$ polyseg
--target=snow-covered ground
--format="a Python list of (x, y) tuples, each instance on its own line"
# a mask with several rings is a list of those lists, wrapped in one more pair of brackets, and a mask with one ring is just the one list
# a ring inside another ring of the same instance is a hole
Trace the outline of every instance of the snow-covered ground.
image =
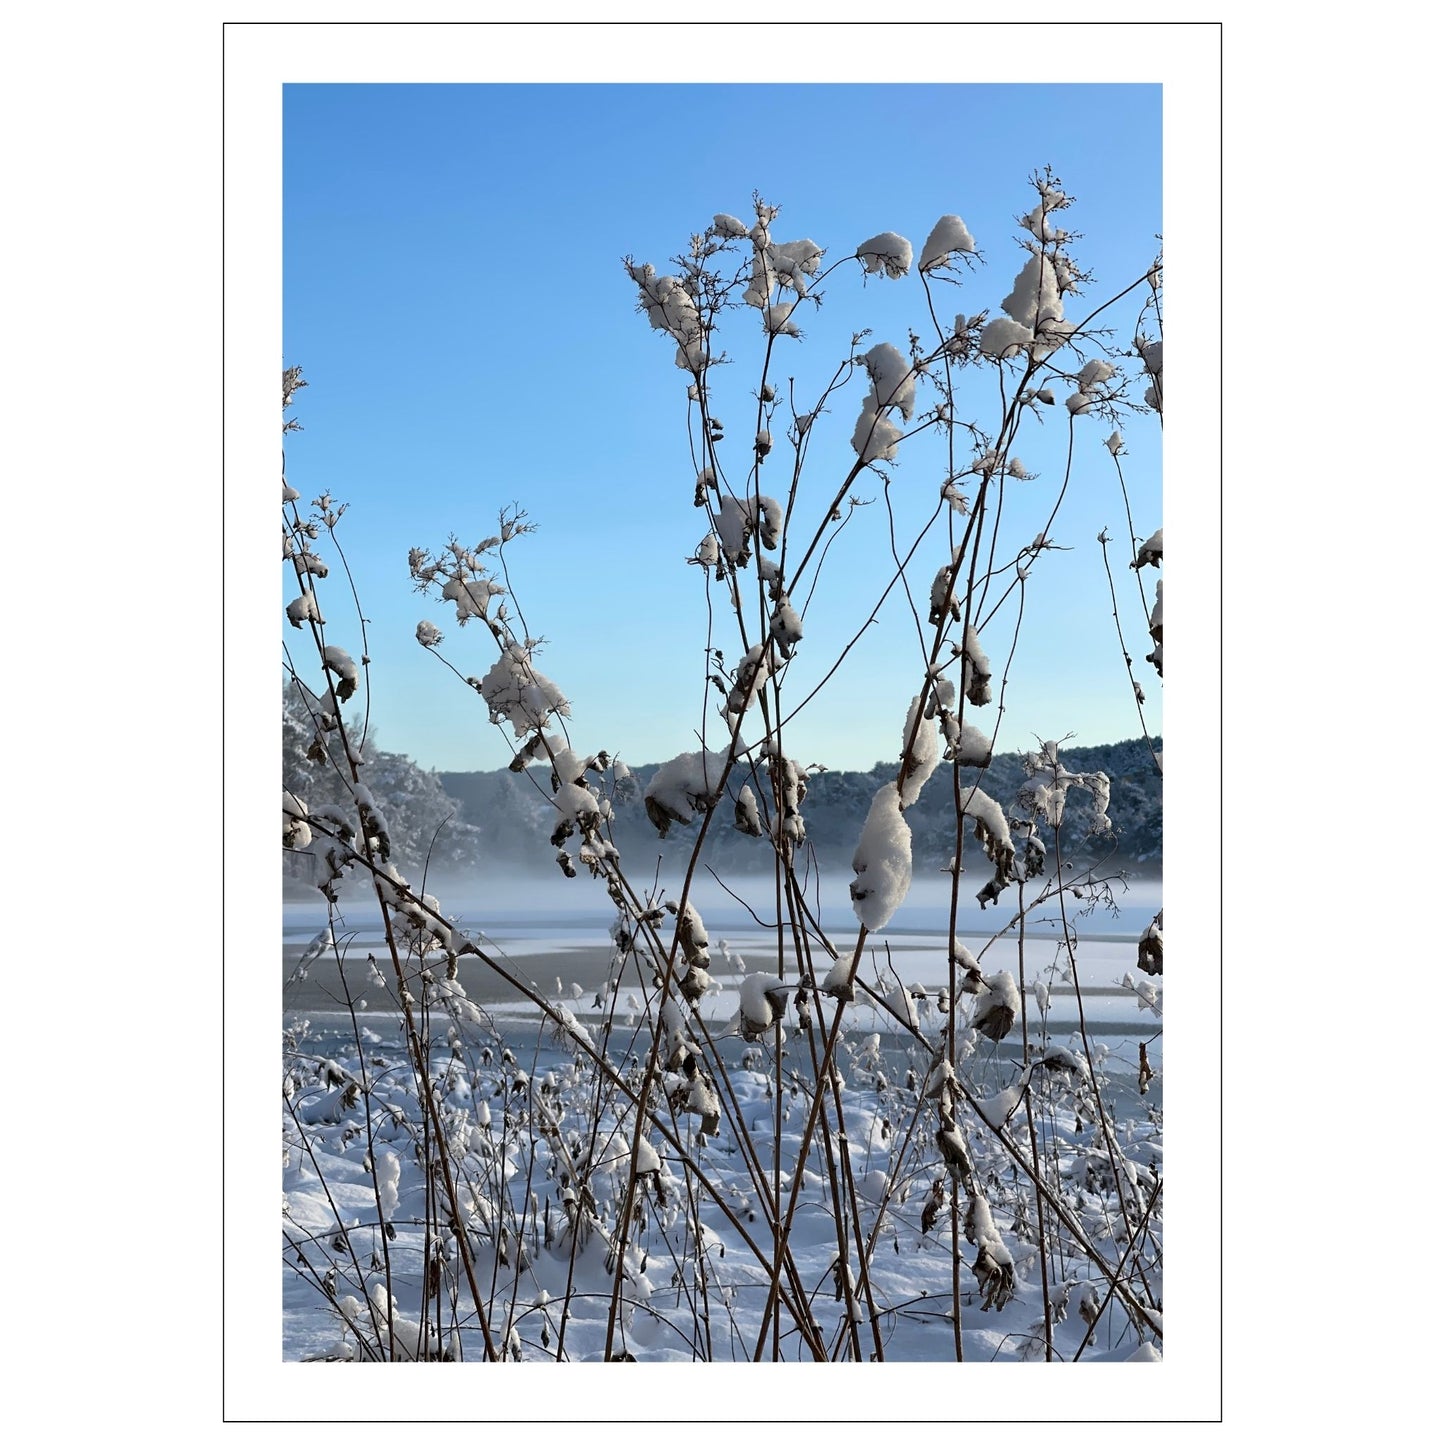
[[(1075, 970), (1059, 945), (1060, 926), (1031, 915), (1023, 940), (966, 931), (1000, 923), (997, 910), (960, 917), (957, 937), (988, 978), (1024, 979), (1017, 1019), (997, 1042), (977, 1026), (990, 994), (960, 1004), (956, 1056), (964, 1099), (953, 1119), (933, 1067), (945, 1022), (938, 995), (948, 980), (944, 882), (923, 879), (866, 950), (836, 1049), (836, 1089), (823, 1089), (830, 1134), (815, 1130), (795, 1188), (794, 1176), (833, 1000), (801, 1026), (791, 965), (783, 1028), (747, 1026), (777, 970), (775, 937), (710, 881), (693, 895), (711, 936), (710, 991), (698, 1000), (695, 1028), (721, 1041), (684, 1074), (685, 1051), (669, 1060), (640, 1140), (624, 1090), (642, 1083), (650, 1038), (647, 990), (636, 974), (604, 987), (608, 918), (599, 890), (574, 889), (539, 914), (521, 893), (463, 902), (458, 919), (577, 1021), (571, 1037), (484, 975), (460, 998), (418, 983), (417, 1002), (433, 1014), (429, 1071), (458, 1166), (471, 1276), (425, 1187), (426, 1126), (385, 974), (366, 960), (385, 957), (363, 903), (336, 929), (356, 1016), (317, 982), (323, 959), (298, 972), (295, 959), (325, 918), (312, 904), (288, 907), (282, 1355), (289, 1361), (439, 1353), (454, 1358), (602, 1360), (610, 1349), (646, 1362), (871, 1356), (900, 1361), (1157, 1358), (1162, 1348), (1162, 1262), (1156, 1224), (1162, 1180), (1162, 982), (1137, 973), (1137, 937), (1160, 906), (1158, 883), (1141, 883), (1073, 923)], [(819, 890), (819, 919), (836, 940), (854, 936), (845, 884)], [(790, 1269), (781, 1304), (771, 1291), (774, 1199), (787, 1214)], [(1110, 1269), (1135, 1258), (1129, 1308), (1110, 1295)], [(639, 1187), (621, 1256), (615, 1246), (635, 1158)], [(714, 1133), (695, 1106), (699, 1088), (723, 1095)], [(1042, 1195), (1019, 1165), (1037, 1156), (1050, 1195)], [(416, 1317), (430, 1267), (428, 1330)], [(578, 1036), (617, 1068), (609, 1081)], [(1033, 1063), (1024, 1095), (1024, 1026)], [(841, 1217), (849, 1275), (839, 1275)], [(959, 1164), (948, 1133), (963, 1141), (967, 1163)]]

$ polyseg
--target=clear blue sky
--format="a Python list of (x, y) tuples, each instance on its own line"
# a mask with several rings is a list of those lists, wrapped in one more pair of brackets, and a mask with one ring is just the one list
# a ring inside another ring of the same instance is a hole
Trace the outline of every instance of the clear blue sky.
[[(1162, 232), (1161, 88), (1150, 85), (553, 85), (288, 85), (284, 97), (285, 363), (301, 365), (309, 382), (293, 411), (306, 430), (288, 439), (288, 476), (307, 500), (326, 490), (351, 505), (339, 531), (367, 618), (375, 689), (371, 715), (380, 745), (442, 770), (502, 767), (511, 755), (477, 698), (413, 640), (418, 620), (434, 620), (456, 667), (479, 676), (496, 657), (490, 634), (411, 590), (406, 552), (493, 534), (499, 508), (519, 502), (540, 530), (508, 551), (518, 601), (531, 631), (549, 640), (536, 662), (571, 698), (573, 742), (645, 763), (694, 749), (704, 697), (705, 604), (701, 569), (684, 564), (705, 532), (685, 426), (685, 374), (673, 365), (673, 345), (638, 314), (621, 256), (666, 265), (721, 210), (750, 221), (753, 191), (780, 207), (775, 239), (813, 238), (833, 261), (883, 229), (907, 235), (917, 252), (940, 214), (962, 215), (986, 261), (940, 293), (940, 310), (998, 313), (1022, 260), (1015, 218), (1034, 204), (1029, 172), (1049, 163), (1077, 202), (1063, 222), (1082, 234), (1074, 253), (1096, 279), (1065, 311), (1075, 320), (1147, 270)], [(1105, 742), (1139, 732), (1114, 630), (1096, 534), (1109, 528), (1116, 582), (1132, 590), (1126, 521), (1101, 419), (1077, 422), (1074, 480), (1049, 534), (1064, 547), (1036, 563), (999, 742), (1006, 749), (1073, 732), (1081, 742)], [(896, 592), (862, 647), (788, 733), (789, 754), (838, 769), (896, 758), (907, 704), (920, 685), (916, 634)], [(776, 369), (816, 395), (861, 328), (907, 351), (909, 326), (926, 335), (928, 316), (918, 275), (885, 282), (851, 263), (829, 278), (821, 311), (801, 311), (804, 341), (780, 340)], [(855, 516), (830, 554), (789, 684), (805, 692), (871, 611), (890, 568), (883, 479), (865, 474), (853, 492), (876, 502)], [(1068, 430), (1062, 405), (1023, 431), (1017, 452), (1038, 477), (1008, 496), (1027, 541), (1042, 526), (1061, 478)], [(860, 373), (824, 416), (799, 503), (809, 529), (854, 457), (848, 445), (866, 384)], [(739, 363), (718, 390), (739, 479), (751, 434), (756, 312), (726, 332)], [(1146, 537), (1162, 520), (1159, 423), (1141, 415), (1126, 430), (1135, 530)], [(899, 522), (931, 512), (942, 475), (922, 436), (890, 472)], [(321, 588), (331, 642), (361, 651), (338, 571)], [(1133, 653), (1154, 729), (1163, 713), (1132, 591)], [(908, 578), (921, 598), (949, 549), (941, 529), (926, 539)], [(983, 637), (997, 675), (1009, 648), (1013, 612), (1005, 608)], [(763, 468), (763, 490), (786, 496), (785, 446)], [(1129, 345), (1138, 304), (1115, 310), (1116, 343)], [(720, 621), (715, 641), (735, 664), (738, 640)], [(978, 388), (977, 421), (989, 426), (998, 404)], [(993, 709), (972, 720), (992, 731)]]

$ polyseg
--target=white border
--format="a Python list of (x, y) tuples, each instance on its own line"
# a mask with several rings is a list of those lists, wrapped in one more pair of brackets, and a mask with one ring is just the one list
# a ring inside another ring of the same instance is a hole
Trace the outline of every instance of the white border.
[[(245, 699), (274, 694), (274, 640), (252, 622), (275, 614), (274, 576), (247, 568), (243, 559), (271, 554), (272, 510), (255, 504), (275, 470), (274, 391), (280, 348), (280, 86), (287, 81), (644, 81), (676, 72), (664, 63), (686, 41), (690, 77), (700, 81), (776, 80), (782, 70), (790, 81), (1147, 81), (1165, 84), (1170, 414), (1166, 440), (1166, 515), (1170, 530), (1171, 658), (1219, 659), (1219, 30), (1212, 25), (514, 25), (255, 25), (226, 29), (226, 418), (226, 672), (229, 697), (227, 848), (230, 861), (274, 856), (270, 809), (250, 809), (248, 798), (271, 796), (272, 751), (247, 743)], [(275, 917), (238, 915), (241, 892), (231, 878), (226, 936), (226, 1416), (229, 1420), (732, 1419), (791, 1420), (1076, 1419), (1213, 1420), (1220, 1405), (1219, 1197), (1218, 780), (1209, 761), (1220, 756), (1218, 679), (1212, 663), (1193, 674), (1175, 665), (1165, 712), (1171, 757), (1206, 761), (1201, 777), (1177, 766), (1167, 789), (1170, 937), (1190, 941), (1171, 980), (1170, 1091), (1169, 1326), (1165, 1362), (1116, 1385), (1053, 1369), (1021, 1377), (1005, 1368), (893, 1365), (831, 1373), (822, 1389), (801, 1373), (733, 1366), (675, 1366), (620, 1381), (602, 1366), (575, 1365), (557, 1378), (537, 1367), (487, 1372), (429, 1370), (424, 1391), (396, 1371), (315, 1369), (278, 1363), (279, 1279), (273, 1218), (275, 1199), (274, 1013), (269, 969), (251, 962), (274, 955)]]

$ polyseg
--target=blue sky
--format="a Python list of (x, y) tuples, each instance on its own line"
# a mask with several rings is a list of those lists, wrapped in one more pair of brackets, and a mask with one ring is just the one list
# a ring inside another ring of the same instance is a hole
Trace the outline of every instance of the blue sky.
[[(683, 375), (669, 341), (637, 314), (623, 254), (660, 269), (721, 210), (751, 221), (752, 192), (781, 207), (775, 239), (813, 238), (834, 262), (883, 229), (903, 233), (917, 250), (940, 214), (962, 215), (986, 262), (934, 290), (941, 313), (998, 311), (1023, 258), (1015, 218), (1035, 203), (1028, 175), (1048, 163), (1077, 201), (1064, 223), (1081, 233), (1074, 254), (1096, 279), (1065, 313), (1077, 319), (1149, 268), (1162, 227), (1161, 87), (1150, 85), (288, 85), (284, 97), (284, 356), (309, 379), (294, 411), (305, 429), (287, 440), (288, 476), (307, 500), (326, 490), (350, 506), (339, 533), (366, 614), (374, 684), (371, 717), (380, 745), (444, 770), (501, 767), (511, 755), (477, 698), (414, 641), (417, 621), (435, 621), (457, 668), (480, 676), (496, 657), (490, 635), (411, 590), (406, 552), (493, 534), (499, 508), (520, 503), (539, 530), (507, 552), (516, 596), (531, 631), (548, 639), (536, 662), (571, 698), (573, 742), (645, 763), (695, 749), (705, 701), (706, 602), (700, 568), (685, 565), (707, 528), (694, 506)], [(1096, 535), (1108, 527), (1116, 584), (1130, 589), (1128, 530), (1102, 419), (1077, 421), (1073, 480), (1049, 535), (1062, 546), (1036, 562), (999, 737), (1005, 749), (1072, 732), (1083, 743), (1137, 734)], [(857, 768), (897, 756), (908, 700), (920, 687), (917, 637), (897, 589), (842, 670), (789, 728), (788, 751), (802, 761)], [(822, 308), (801, 312), (804, 340), (780, 339), (774, 374), (796, 377), (799, 397), (818, 394), (859, 329), (906, 350), (909, 326), (925, 335), (929, 316), (917, 274), (887, 282), (849, 263), (827, 279)], [(853, 493), (865, 501), (829, 554), (789, 685), (806, 693), (868, 616), (891, 571), (883, 477), (864, 474)], [(1004, 504), (1030, 538), (1044, 523), (1062, 475), (1069, 430), (1061, 405), (1022, 431), (1017, 452), (1037, 477)], [(859, 374), (822, 417), (798, 504), (809, 530), (854, 458), (848, 445), (866, 382)], [(717, 390), (738, 477), (749, 446), (760, 330), (751, 311), (730, 324), (724, 340), (737, 359)], [(1135, 531), (1146, 536), (1162, 521), (1159, 423), (1140, 415), (1125, 430)], [(933, 511), (941, 475), (925, 437), (902, 449), (887, 491), (901, 532)], [(360, 653), (355, 619), (337, 572), (321, 587), (329, 640)], [(1133, 653), (1154, 729), (1164, 715), (1132, 591)], [(917, 597), (949, 554), (946, 533), (935, 527), (908, 573)], [(1013, 633), (1007, 605), (983, 638), (998, 673)], [(1112, 312), (1116, 344), (1128, 346), (1139, 306), (1133, 299)], [(785, 447), (763, 467), (763, 490), (786, 495)], [(971, 414), (987, 428), (998, 403), (983, 387)], [(715, 642), (735, 664), (738, 642), (717, 619)], [(992, 732), (994, 708), (972, 720)]]

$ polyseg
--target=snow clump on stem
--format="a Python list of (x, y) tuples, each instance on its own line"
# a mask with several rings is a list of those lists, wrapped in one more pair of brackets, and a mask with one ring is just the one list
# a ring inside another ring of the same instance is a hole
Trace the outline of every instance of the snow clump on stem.
[(1163, 581), (1162, 576), (1156, 586), (1156, 600), (1149, 619), (1149, 630), (1151, 638), (1155, 643), (1155, 647), (1146, 655), (1145, 660), (1151, 663), (1162, 678), (1163, 672), (1163, 636), (1164, 632), (1163, 591)]
[(866, 272), (870, 274), (880, 272), (891, 279), (897, 279), (907, 273), (912, 263), (912, 246), (907, 239), (893, 232), (883, 232), (861, 244), (855, 254), (865, 265)]
[(915, 384), (913, 366), (894, 345), (882, 341), (862, 356), (862, 362), (873, 384), (865, 402), (865, 410), (881, 411), (887, 407), (896, 406), (905, 421), (912, 419), (915, 403)]
[(663, 331), (678, 343), (677, 364), (683, 370), (699, 371), (704, 361), (704, 328), (695, 299), (684, 279), (676, 276), (658, 276), (652, 264), (636, 265), (629, 260), (623, 263), (639, 289), (638, 309), (646, 315), (652, 327)]
[[(1034, 252), (1017, 277), (1012, 290), (1002, 303), (1004, 311), (1034, 341), (1029, 352), (1036, 360), (1048, 355), (1064, 342), (1075, 328), (1063, 318), (1062, 290), (1055, 261)], [(996, 323), (990, 323), (980, 344), (986, 351), (989, 331)]]
[(492, 723), (510, 722), (517, 737), (540, 730), (551, 715), (570, 716), (570, 706), (557, 685), (533, 668), (527, 649), (513, 642), (504, 651), (479, 684), (479, 689), (488, 706)]
[(1032, 334), (1027, 327), (1006, 316), (992, 319), (984, 328), (979, 339), (979, 348), (982, 353), (1000, 360), (1006, 360), (1021, 353), (1032, 341)]
[(782, 1018), (786, 1008), (789, 986), (776, 976), (756, 973), (747, 975), (740, 987), (740, 1009), (729, 1026), (729, 1031), (737, 1031), (745, 1041), (755, 1041), (771, 1031)]
[(733, 717), (746, 713), (756, 700), (759, 691), (772, 669), (772, 657), (766, 642), (754, 645), (739, 663), (736, 672), (736, 680), (727, 700), (725, 712)]
[(1061, 826), (1067, 792), (1071, 786), (1078, 786), (1088, 793), (1092, 805), (1088, 834), (1107, 834), (1112, 826), (1107, 811), (1110, 799), (1110, 779), (1102, 772), (1076, 773), (1064, 766), (1060, 759), (1058, 742), (1043, 743), (1040, 751), (1026, 753), (1022, 759), (1026, 780), (1017, 796), (1020, 806), (1043, 819), (1047, 826), (1056, 829)]
[(1140, 545), (1136, 558), (1130, 565), (1136, 570), (1148, 565), (1159, 566), (1163, 555), (1162, 526)]
[(727, 760), (725, 751), (680, 754), (660, 767), (645, 790), (644, 805), (649, 819), (658, 830), (660, 837), (665, 837), (672, 822), (690, 823), (697, 813), (711, 805), (721, 786)]
[(293, 627), (301, 628), (306, 621), (313, 621), (320, 625), (324, 625), (324, 619), (321, 614), (316, 593), (308, 588), (286, 606), (288, 619)]
[(977, 707), (987, 706), (991, 700), (991, 672), (989, 660), (982, 650), (975, 628), (970, 624), (965, 630), (963, 652), (965, 659), (964, 690), (967, 700)]
[(890, 461), (895, 459), (897, 443), (902, 439), (902, 432), (880, 412), (873, 411), (866, 398), (863, 409), (856, 425), (851, 444), (863, 462), (868, 463), (879, 460)]
[(952, 214), (942, 216), (930, 232), (924, 246), (919, 265), (920, 273), (946, 267), (952, 255), (956, 253), (972, 253), (976, 250), (975, 242), (961, 218)]
[(902, 778), (899, 788), (901, 806), (906, 808), (916, 802), (939, 761), (939, 734), (920, 714), (921, 697), (915, 696), (912, 700), (904, 730), (904, 751), (902, 755)]
[(359, 670), (355, 662), (345, 650), (339, 647), (329, 645), (324, 648), (322, 660), (324, 669), (336, 676), (335, 695), (338, 702), (344, 702), (354, 695), (359, 684)]
[(908, 892), (912, 872), (911, 831), (903, 816), (899, 792), (894, 782), (887, 782), (875, 795), (851, 864), (856, 876), (850, 887), (853, 909), (861, 924), (870, 931), (878, 931), (886, 926)]
[(1006, 970), (984, 978), (985, 991), (976, 999), (972, 1026), (993, 1042), (999, 1042), (1008, 1034), (1021, 1010), (1021, 999), (1014, 976)]

